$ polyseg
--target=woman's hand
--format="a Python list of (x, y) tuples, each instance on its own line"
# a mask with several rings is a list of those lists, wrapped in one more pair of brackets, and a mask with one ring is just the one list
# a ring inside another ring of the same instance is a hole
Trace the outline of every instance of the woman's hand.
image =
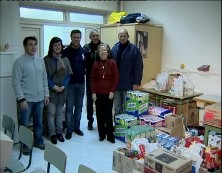
[(96, 102), (97, 98), (95, 93), (93, 93), (92, 96), (93, 101)]
[(54, 85), (53, 88), (56, 92), (61, 92), (60, 89), (60, 87), (56, 85)]
[(111, 101), (114, 97), (114, 94), (115, 93), (111, 92), (109, 94), (109, 98)]

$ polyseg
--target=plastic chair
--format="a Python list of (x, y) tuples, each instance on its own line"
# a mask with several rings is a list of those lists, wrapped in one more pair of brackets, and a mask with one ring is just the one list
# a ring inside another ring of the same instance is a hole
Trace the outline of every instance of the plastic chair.
[[(14, 120), (10, 117), (8, 115), (4, 114), (3, 116), (2, 125), (3, 129), (4, 127), (4, 133), (8, 136), (13, 140), (14, 135), (15, 125)], [(10, 135), (8, 133), (9, 131)]]
[(95, 171), (88, 167), (82, 164), (80, 164), (78, 169), (78, 173), (97, 173)]
[[(20, 145), (20, 149), (19, 156), (18, 158), (12, 158), (10, 161), (9, 166), (8, 164), (7, 169), (12, 171), (14, 173), (18, 173), (26, 171), (30, 167), (32, 160), (33, 141), (34, 140), (33, 133), (31, 130), (24, 126), (20, 125), (18, 133), (18, 136)], [(29, 159), (26, 167), (20, 160), (23, 154), (23, 145), (25, 145), (29, 148), (30, 152)]]
[(67, 156), (66, 156), (65, 152), (64, 152), (59, 148), (51, 143), (46, 143), (45, 147), (44, 156), (45, 161), (47, 161), (48, 162), (47, 167), (47, 173), (51, 172), (50, 171), (50, 164), (54, 165), (58, 170), (60, 170), (61, 173), (65, 173), (66, 167)]

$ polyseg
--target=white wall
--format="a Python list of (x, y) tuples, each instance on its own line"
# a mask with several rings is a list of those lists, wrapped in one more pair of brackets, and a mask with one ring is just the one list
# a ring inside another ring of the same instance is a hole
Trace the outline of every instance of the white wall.
[(32, 1), (20, 2), (23, 4), (28, 5), (26, 4), (38, 5), (51, 6), (64, 7), (70, 9), (76, 9), (83, 10), (87, 8), (89, 11), (90, 9), (94, 11), (97, 10), (106, 12), (107, 11), (116, 11), (118, 7), (117, 4), (118, 4), (117, 1), (49, 1), (45, 0), (43, 1)]
[[(123, 8), (128, 14), (138, 12), (146, 14), (150, 18), (153, 23), (157, 23), (163, 26), (163, 39), (162, 62), (162, 68), (170, 68), (179, 69), (180, 64), (185, 63), (187, 68), (190, 72), (191, 78), (195, 85), (195, 90), (208, 94), (221, 95), (221, 1), (136, 1), (128, 1), (123, 3)], [(205, 64), (211, 66), (209, 73), (201, 73), (197, 71), (198, 67)]]
[(17, 57), (19, 55), (21, 55), (21, 50), (22, 42), (20, 38), (21, 31), (19, 13), (19, 2), (12, 2), (4, 1), (0, 1), (0, 46), (3, 47), (4, 47), (4, 45), (8, 43), (9, 45), (9, 49), (6, 51), (15, 53), (15, 57)]
[[(208, 94), (212, 94), (221, 95), (221, 25), (221, 1), (129, 1), (125, 2), (122, 2), (124, 8), (128, 13), (139, 12), (143, 13), (150, 17), (153, 22), (161, 24), (164, 30), (163, 37), (162, 64), (162, 68), (168, 67), (169, 68), (179, 68), (180, 63), (185, 63), (187, 69), (191, 70), (191, 78), (196, 87), (195, 90)], [(19, 2), (13, 1), (10, 2), (6, 1), (1, 1), (0, 4), (0, 44), (2, 47), (5, 43), (9, 43), (9, 51), (15, 52), (15, 57), (21, 54), (20, 50), (22, 42), (20, 39), (20, 33), (21, 31), (19, 17)], [(43, 2), (37, 1), (34, 3), (44, 3), (46, 4), (53, 3), (57, 6), (64, 5), (75, 8), (77, 7), (82, 8), (92, 8), (92, 9), (116, 11), (118, 9), (117, 4), (110, 1), (97, 1), (99, 2), (92, 1), (53, 1)], [(211, 65), (210, 72), (206, 74), (198, 73), (197, 68), (203, 64), (207, 64)]]

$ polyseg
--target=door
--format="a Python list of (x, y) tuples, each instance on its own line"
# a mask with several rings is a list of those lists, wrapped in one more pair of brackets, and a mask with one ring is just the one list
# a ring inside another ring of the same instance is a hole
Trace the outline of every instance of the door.
[[(21, 30), (21, 39), (23, 43), (24, 38), (28, 36), (34, 36), (36, 37), (38, 41), (37, 56), (39, 56), (43, 58), (43, 48), (44, 44), (43, 35), (43, 28), (42, 26), (38, 26), (34, 25), (36, 26), (26, 25), (22, 25)], [(24, 52), (24, 49), (22, 45), (22, 47), (21, 47), (23, 50), (22, 52)]]

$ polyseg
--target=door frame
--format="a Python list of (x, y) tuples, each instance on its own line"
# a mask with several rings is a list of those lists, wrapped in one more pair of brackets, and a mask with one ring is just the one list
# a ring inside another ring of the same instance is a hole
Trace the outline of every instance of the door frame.
[[(37, 35), (34, 35), (37, 37), (38, 43), (38, 48), (37, 52), (38, 56), (43, 58), (44, 54), (44, 34), (43, 25), (39, 25), (27, 24), (21, 24), (21, 38), (23, 43), (23, 39), (25, 38), (22, 38), (23, 34), (22, 33), (24, 30), (24, 29), (28, 30), (27, 29), (33, 30), (37, 32)], [(22, 49), (24, 49), (23, 47), (22, 45)]]

